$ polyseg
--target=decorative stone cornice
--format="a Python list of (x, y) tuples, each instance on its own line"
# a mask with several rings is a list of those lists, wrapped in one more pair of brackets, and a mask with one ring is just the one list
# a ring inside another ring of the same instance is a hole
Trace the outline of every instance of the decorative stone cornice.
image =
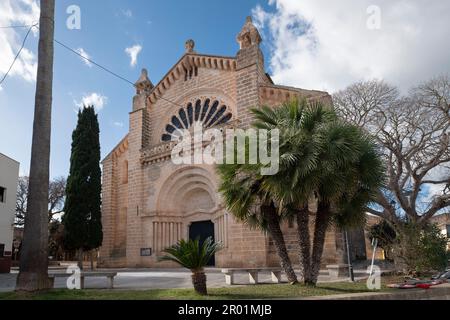
[(123, 139), (120, 144), (115, 148), (114, 152), (114, 156), (117, 157), (121, 156), (124, 153), (128, 150), (128, 139)]
[(140, 159), (142, 164), (151, 164), (155, 163), (164, 162), (170, 159), (172, 150), (176, 146), (177, 142), (169, 141), (171, 142), (165, 142), (148, 148), (141, 151), (141, 159)]
[(213, 220), (218, 218), (218, 215), (223, 215), (224, 205), (219, 205), (209, 210), (207, 209), (199, 209), (192, 212), (166, 211), (154, 211), (144, 212), (140, 214), (141, 219), (148, 218), (158, 218), (160, 219), (154, 222), (171, 222), (175, 223), (179, 221), (174, 222), (173, 219), (184, 219), (201, 214), (205, 214), (213, 216)]
[(108, 159), (112, 157), (113, 159), (119, 157), (128, 150), (128, 133), (118, 144), (102, 161), (102, 163)]
[(331, 96), (326, 92), (322, 91), (301, 89), (297, 88), (277, 85), (262, 84), (259, 88), (260, 96), (263, 103), (278, 103), (295, 99), (306, 99), (309, 101), (321, 101), (327, 103), (331, 103)]
[(198, 68), (204, 68), (228, 71), (236, 71), (236, 57), (231, 57), (207, 55), (192, 53), (186, 53), (171, 69), (155, 87), (150, 92), (148, 97), (150, 104), (156, 103), (159, 99), (172, 85), (177, 80), (184, 77), (193, 67)]

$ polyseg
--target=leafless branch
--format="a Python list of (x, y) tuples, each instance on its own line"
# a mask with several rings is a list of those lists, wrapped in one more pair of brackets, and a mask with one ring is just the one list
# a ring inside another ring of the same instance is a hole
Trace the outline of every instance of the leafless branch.
[[(394, 198), (401, 211), (414, 221), (426, 222), (435, 214), (450, 206), (450, 201), (447, 197), (445, 189), (450, 183), (450, 77), (438, 77), (411, 90), (407, 96), (401, 97), (398, 90), (382, 81), (359, 82), (334, 95), (335, 108), (344, 119), (363, 128), (374, 136), (380, 149), (380, 154), (386, 166), (386, 186)], [(398, 213), (393, 205), (380, 193), (377, 203), (385, 209), (382, 213), (372, 210), (367, 211), (382, 216), (392, 221)], [(426, 197), (430, 202), (425, 210), (418, 209), (425, 199), (423, 193), (427, 185), (434, 185), (433, 190), (442, 185), (441, 193), (431, 194)]]

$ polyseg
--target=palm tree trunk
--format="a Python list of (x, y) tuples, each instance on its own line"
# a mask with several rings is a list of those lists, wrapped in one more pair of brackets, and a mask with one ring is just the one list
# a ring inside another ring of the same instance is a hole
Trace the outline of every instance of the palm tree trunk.
[(313, 246), (311, 261), (311, 277), (312, 285), (316, 285), (318, 278), (320, 270), (321, 262), (324, 246), (326, 234), (330, 221), (330, 205), (327, 203), (319, 202), (318, 208), (316, 216), (314, 235)]
[(276, 209), (273, 205), (268, 206), (262, 206), (261, 209), (267, 221), (268, 225), (268, 231), (273, 240), (275, 245), (276, 251), (280, 259), (280, 264), (285, 272), (289, 282), (292, 284), (298, 283), (297, 277), (293, 269), (291, 261), (288, 254), (283, 234), (282, 233), (278, 216)]
[(29, 184), (29, 192), (22, 250), (20, 262), (20, 270), (17, 280), (16, 291), (36, 291), (50, 288), (50, 281), (48, 277), (48, 205), (50, 148), (51, 128), (52, 87), (53, 77), (53, 54), (54, 20), (55, 0), (41, 0), (40, 5), (41, 12), (40, 17), (38, 59), (38, 65), (36, 85), (35, 106), (30, 171)]
[(311, 244), (310, 240), (309, 219), (309, 211), (307, 207), (297, 211), (296, 217), (297, 221), (297, 237), (300, 251), (300, 255), (301, 275), (303, 279), (304, 284), (308, 285), (312, 284), (312, 280), (311, 261)]
[(201, 271), (193, 271), (192, 276), (192, 281), (194, 288), (195, 292), (196, 292), (201, 295), (207, 295), (207, 287), (206, 282), (207, 280), (206, 275), (203, 270)]

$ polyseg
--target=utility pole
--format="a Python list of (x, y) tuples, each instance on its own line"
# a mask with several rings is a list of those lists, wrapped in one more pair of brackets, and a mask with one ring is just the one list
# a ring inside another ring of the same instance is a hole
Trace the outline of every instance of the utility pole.
[(38, 64), (36, 87), (32, 145), (29, 181), (29, 192), (27, 208), (27, 213), (25, 220), (24, 235), (20, 261), (20, 270), (17, 280), (16, 291), (36, 291), (48, 289), (50, 285), (50, 281), (48, 277), (48, 204), (51, 122), (53, 72), (54, 38), (54, 24), (55, 0), (40, 0)]

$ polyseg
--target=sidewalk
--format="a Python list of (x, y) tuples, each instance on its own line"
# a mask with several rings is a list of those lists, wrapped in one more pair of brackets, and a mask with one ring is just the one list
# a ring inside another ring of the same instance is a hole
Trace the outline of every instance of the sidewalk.
[[(169, 289), (192, 288), (191, 277), (190, 271), (183, 269), (97, 269), (96, 271), (102, 271), (117, 272), (114, 282), (115, 289), (143, 290), (156, 289)], [(206, 272), (208, 280), (208, 287), (227, 287), (224, 276), (221, 272), (221, 268), (207, 268)], [(0, 292), (8, 292), (15, 290), (15, 284), (18, 271), (14, 269), (12, 274), (0, 274)], [(108, 283), (106, 278), (85, 278), (85, 284), (87, 288), (100, 289), (107, 288)], [(348, 278), (343, 278), (331, 280), (328, 275), (327, 271), (323, 270), (320, 274), (319, 279), (319, 283), (343, 282), (348, 280)], [(235, 276), (236, 283), (239, 285), (244, 285), (248, 284), (248, 275), (244, 273), (240, 273)], [(272, 283), (270, 273), (261, 272), (259, 277), (261, 283)], [(59, 278), (55, 280), (55, 288), (66, 288), (66, 278)], [(357, 280), (364, 279), (368, 275), (364, 272), (355, 271), (355, 276)], [(49, 272), (63, 272), (64, 269), (60, 269), (50, 268)], [(282, 281), (288, 282), (283, 274)]]

